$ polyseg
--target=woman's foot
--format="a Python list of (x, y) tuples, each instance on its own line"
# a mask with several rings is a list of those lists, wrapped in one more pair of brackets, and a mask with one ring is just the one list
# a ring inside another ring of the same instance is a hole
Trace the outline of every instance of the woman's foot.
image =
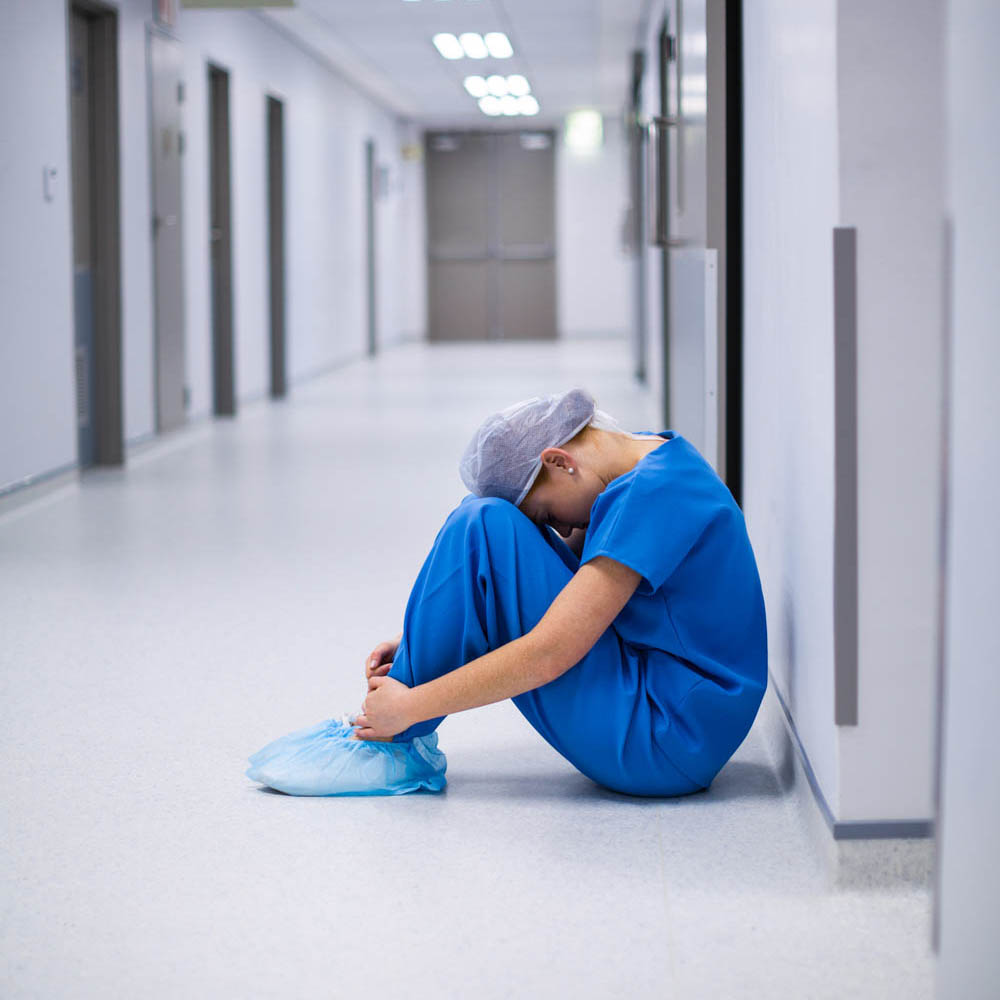
[(389, 737), (377, 737), (363, 738), (359, 736), (354, 732), (350, 738), (357, 739), (366, 739), (374, 741), (385, 742), (391, 742), (393, 738)]

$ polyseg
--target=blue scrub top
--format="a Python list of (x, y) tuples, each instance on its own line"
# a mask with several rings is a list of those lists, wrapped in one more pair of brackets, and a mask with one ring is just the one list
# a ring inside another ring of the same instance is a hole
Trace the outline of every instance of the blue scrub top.
[(688, 691), (702, 679), (718, 695), (740, 695), (749, 687), (763, 689), (767, 682), (767, 646), (764, 603), (757, 567), (741, 511), (726, 486), (705, 459), (687, 440), (670, 430), (658, 432), (666, 441), (646, 455), (628, 472), (611, 481), (593, 502), (579, 565), (601, 555), (617, 560), (641, 574), (639, 586), (612, 624), (627, 649), (641, 659), (658, 658), (648, 650), (663, 652), (692, 675), (681, 685)]

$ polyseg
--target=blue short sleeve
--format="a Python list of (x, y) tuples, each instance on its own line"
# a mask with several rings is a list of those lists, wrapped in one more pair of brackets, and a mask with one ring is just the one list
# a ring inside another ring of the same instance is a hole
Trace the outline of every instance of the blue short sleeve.
[(733, 504), (731, 495), (702, 457), (682, 438), (676, 437), (638, 462), (633, 470), (609, 483), (593, 503), (580, 565), (602, 554), (626, 565), (642, 576), (637, 593), (648, 595), (663, 587), (719, 514)]

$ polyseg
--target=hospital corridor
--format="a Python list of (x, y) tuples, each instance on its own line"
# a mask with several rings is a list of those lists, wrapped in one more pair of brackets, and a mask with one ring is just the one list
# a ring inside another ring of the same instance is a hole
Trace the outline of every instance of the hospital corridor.
[(1000, 8), (978, 0), (0, 0), (0, 119), (0, 996), (7, 998), (545, 998), (549, 1000), (992, 1000), (1000, 990), (998, 675), (1000, 282)]

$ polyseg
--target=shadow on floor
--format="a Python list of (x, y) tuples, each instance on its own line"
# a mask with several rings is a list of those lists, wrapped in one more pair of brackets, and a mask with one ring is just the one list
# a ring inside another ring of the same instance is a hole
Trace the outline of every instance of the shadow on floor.
[(771, 768), (758, 762), (730, 761), (717, 776), (708, 789), (687, 795), (655, 797), (625, 794), (603, 787), (580, 773), (568, 773), (562, 770), (545, 773), (506, 773), (491, 771), (484, 767), (482, 771), (463, 771), (449, 775), (449, 785), (454, 795), (473, 800), (514, 799), (541, 801), (578, 800), (626, 802), (641, 807), (681, 801), (703, 796), (712, 801), (726, 801), (744, 799), (774, 799), (783, 797), (783, 793)]

